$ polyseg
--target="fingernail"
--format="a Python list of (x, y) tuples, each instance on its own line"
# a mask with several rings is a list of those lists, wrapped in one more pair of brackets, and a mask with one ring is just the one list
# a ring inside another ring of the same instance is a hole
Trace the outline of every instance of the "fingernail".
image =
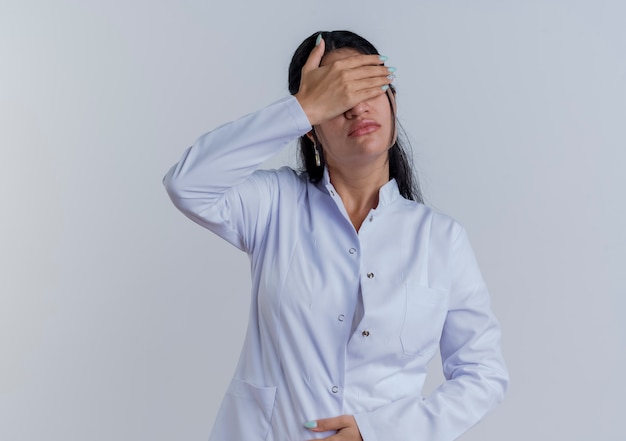
[(390, 73), (392, 73), (396, 72), (397, 69), (394, 67), (389, 67), (387, 68)]
[(392, 74), (391, 74), (386, 77), (388, 80), (392, 80), (396, 78), (396, 76)]
[(313, 429), (317, 427), (317, 421), (308, 421), (304, 423), (304, 427), (308, 429)]
[(382, 56), (379, 56), (380, 61), (384, 62), (388, 60), (388, 57), (386, 56), (380, 55)]
[(380, 88), (384, 91), (386, 91), (389, 87), (388, 85), (384, 85)]
[(322, 35), (323, 34), (319, 33), (316, 39), (315, 45), (318, 47), (322, 40)]

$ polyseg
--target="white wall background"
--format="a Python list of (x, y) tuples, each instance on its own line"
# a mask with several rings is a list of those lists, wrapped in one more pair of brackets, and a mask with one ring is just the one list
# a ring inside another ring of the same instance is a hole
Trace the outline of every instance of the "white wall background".
[[(205, 440), (237, 359), (247, 319), (248, 267), (246, 256), (187, 220), (171, 206), (159, 180), (199, 134), (286, 95), (286, 65), (299, 42), (315, 30), (349, 28), (371, 39), (398, 69), (400, 117), (412, 138), (415, 158), (430, 204), (460, 220), (468, 228), (504, 330), (504, 349), (513, 380), (506, 402), (462, 440), (623, 440), (626, 345), (625, 319), (626, 245), (623, 166), (626, 162), (626, 3), (619, 0), (425, 1), (320, 0), (305, 2), (280, 0), (217, 2), (213, 0), (146, 1), (0, 0), (0, 439), (10, 441)], [(288, 151), (279, 162), (295, 157)]]

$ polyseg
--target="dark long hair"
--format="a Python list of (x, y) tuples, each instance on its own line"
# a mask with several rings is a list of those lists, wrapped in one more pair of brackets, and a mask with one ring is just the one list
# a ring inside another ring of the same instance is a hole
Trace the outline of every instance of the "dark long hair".
[[(327, 32), (323, 31), (314, 33), (302, 42), (293, 55), (289, 68), (289, 92), (294, 96), (298, 91), (300, 86), (302, 69), (315, 45), (315, 40), (320, 33), (325, 43), (325, 54), (338, 49), (346, 48), (353, 49), (365, 55), (379, 54), (375, 47), (369, 42), (353, 32), (340, 30)], [(388, 154), (390, 178), (395, 178), (401, 195), (407, 199), (423, 203), (423, 198), (417, 177), (413, 170), (411, 162), (403, 146), (407, 142), (404, 136), (400, 139), (405, 132), (396, 130), (396, 140), (389, 150)], [(311, 182), (319, 182), (322, 178), (325, 165), (323, 150), (319, 151), (321, 166), (317, 166), (316, 162), (313, 142), (305, 135), (300, 138), (300, 157), (303, 171), (307, 172)], [(399, 127), (390, 95), (388, 95), (389, 102), (396, 127)], [(395, 95), (396, 91), (393, 85), (389, 85), (391, 92)]]

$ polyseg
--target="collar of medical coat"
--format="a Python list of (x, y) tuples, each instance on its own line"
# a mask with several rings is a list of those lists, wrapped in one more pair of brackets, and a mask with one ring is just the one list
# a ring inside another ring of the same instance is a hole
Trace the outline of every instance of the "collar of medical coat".
[[(400, 195), (397, 183), (394, 177), (379, 189), (379, 199), (378, 208), (383, 207), (390, 204), (397, 199)], [(327, 192), (332, 195), (337, 193), (334, 187), (330, 181), (330, 179), (327, 167), (324, 168), (323, 176), (321, 182), (323, 188), (326, 188)]]

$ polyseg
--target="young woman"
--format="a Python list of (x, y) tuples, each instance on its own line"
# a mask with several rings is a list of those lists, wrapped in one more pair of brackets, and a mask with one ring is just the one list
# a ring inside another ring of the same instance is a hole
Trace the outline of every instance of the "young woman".
[[(216, 233), (250, 255), (252, 279), (252, 304), (242, 356), (216, 419), (210, 441), (303, 441), (314, 439), (353, 441), (453, 440), (475, 424), (503, 398), (509, 379), (500, 351), (500, 329), (489, 305), (489, 296), (465, 232), (457, 222), (423, 205), (411, 168), (397, 137), (393, 71), (370, 43), (349, 31), (318, 32), (305, 40), (296, 51), (289, 69), (290, 96), (202, 136), (167, 174), (164, 183), (175, 205), (194, 221)], [(304, 169), (258, 170), (261, 164), (299, 136)], [(427, 397), (422, 396), (426, 365), (439, 348), (446, 381)]]

